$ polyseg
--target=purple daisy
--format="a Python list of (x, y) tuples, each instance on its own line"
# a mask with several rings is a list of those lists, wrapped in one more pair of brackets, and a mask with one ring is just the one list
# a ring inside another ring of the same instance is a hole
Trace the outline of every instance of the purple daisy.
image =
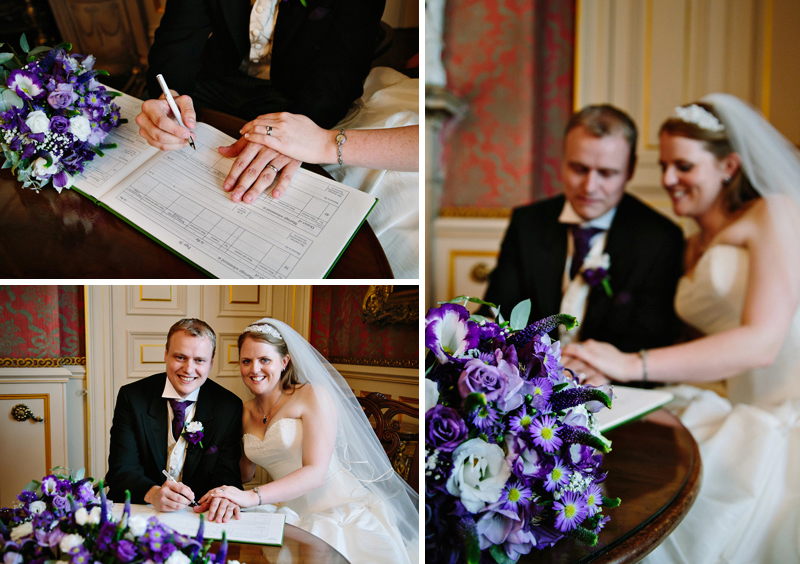
[(570, 491), (564, 494), (559, 501), (554, 502), (553, 508), (557, 513), (555, 526), (563, 532), (567, 532), (575, 528), (586, 518), (587, 512), (586, 505), (581, 495), (578, 492)]
[(483, 432), (487, 432), (493, 429), (499, 420), (499, 416), (496, 409), (489, 405), (485, 405), (470, 414), (470, 422), (475, 425), (476, 428)]
[(525, 406), (523, 406), (519, 413), (511, 417), (509, 421), (511, 431), (517, 434), (529, 433), (530, 427), (533, 422), (533, 418), (528, 414)]
[(545, 415), (540, 418), (535, 419), (531, 426), (531, 433), (535, 444), (543, 449), (547, 453), (555, 452), (562, 445), (562, 441), (557, 434), (557, 422), (556, 417), (549, 415)]
[(570, 483), (571, 473), (560, 458), (556, 457), (554, 465), (551, 471), (546, 475), (545, 486), (546, 491), (552, 492), (565, 486)]
[(588, 515), (588, 517), (592, 517), (600, 511), (601, 511), (602, 499), (602, 493), (599, 487), (596, 483), (592, 483), (587, 489), (585, 493), (586, 495), (585, 499)]
[(507, 483), (501, 494), (498, 504), (500, 509), (512, 512), (519, 515), (520, 509), (527, 509), (532, 500), (533, 494), (532, 490), (523, 483), (515, 480)]

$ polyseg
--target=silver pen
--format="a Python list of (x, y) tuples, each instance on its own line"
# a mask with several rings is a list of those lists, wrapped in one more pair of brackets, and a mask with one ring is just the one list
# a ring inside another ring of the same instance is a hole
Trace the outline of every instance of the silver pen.
[[(167, 470), (162, 470), (162, 473), (166, 476), (168, 480), (173, 482), (178, 483), (172, 476), (172, 475), (167, 472)], [(195, 501), (190, 501), (189, 506), (192, 507), (200, 505)], [(178, 494), (183, 496), (184, 498), (183, 494)]]
[[(185, 126), (181, 118), (181, 114), (169, 89), (162, 75), (158, 74), (156, 77), (164, 93), (170, 108), (175, 116), (178, 124), (182, 127), (189, 129), (189, 128)], [(194, 142), (190, 134), (189, 143), (192, 148), (196, 150)]]

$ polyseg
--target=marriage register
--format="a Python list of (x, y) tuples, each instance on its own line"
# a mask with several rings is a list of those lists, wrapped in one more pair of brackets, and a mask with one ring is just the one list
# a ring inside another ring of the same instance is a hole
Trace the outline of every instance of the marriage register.
[(253, 204), (234, 203), (221, 186), (235, 160), (218, 154), (217, 147), (233, 144), (235, 139), (206, 124), (198, 123), (195, 132), (196, 152), (189, 147), (167, 152), (152, 148), (139, 136), (135, 118), (140, 112), (142, 101), (124, 94), (114, 99), (128, 122), (112, 130), (104, 142), (118, 145), (86, 165), (84, 174), (75, 178), (75, 189), (108, 209), (141, 231), (211, 275), (220, 278), (278, 279), (293, 278), (322, 278), (330, 271), (377, 201), (374, 197), (304, 169), (297, 170), (285, 194), (277, 200), (263, 193)]

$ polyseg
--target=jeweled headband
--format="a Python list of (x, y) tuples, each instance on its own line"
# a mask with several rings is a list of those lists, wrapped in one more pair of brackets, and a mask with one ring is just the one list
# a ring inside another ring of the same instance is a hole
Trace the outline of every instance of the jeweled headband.
[(250, 332), (266, 334), (270, 335), (277, 339), (283, 340), (281, 335), (272, 325), (268, 324), (262, 324), (260, 325), (253, 325), (247, 326), (244, 330), (244, 332)]
[(714, 132), (720, 132), (725, 129), (724, 125), (720, 122), (718, 118), (704, 108), (695, 104), (687, 106), (677, 107), (673, 113), (672, 117), (677, 119), (686, 123), (691, 123), (696, 125), (702, 129)]

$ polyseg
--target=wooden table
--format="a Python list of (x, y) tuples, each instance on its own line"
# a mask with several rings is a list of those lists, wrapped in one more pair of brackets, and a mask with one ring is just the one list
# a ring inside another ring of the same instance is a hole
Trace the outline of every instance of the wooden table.
[[(244, 564), (272, 564), (277, 562), (280, 554), (281, 563), (302, 564), (349, 564), (348, 560), (332, 547), (319, 538), (297, 527), (286, 524), (284, 532), (284, 541), (281, 547), (234, 543), (229, 543), (229, 548), (226, 559), (231, 560), (237, 560)], [(212, 544), (211, 552), (217, 553), (220, 543), (217, 541)]]
[[(60, 195), (50, 186), (38, 193), (22, 188), (8, 169), (0, 171), (0, 278), (52, 279), (57, 278), (97, 278), (158, 279), (209, 278), (205, 274), (174, 253), (140, 232), (115, 215), (72, 190), (64, 190)], [(368, 279), (394, 278), (382, 247), (368, 223), (364, 222), (330, 273), (329, 278)], [(199, 119), (231, 135), (236, 135), (244, 121), (216, 112), (204, 112)], [(318, 164), (306, 167), (315, 172), (329, 176)]]
[(686, 515), (698, 495), (701, 479), (701, 462), (698, 446), (689, 432), (671, 412), (661, 409), (642, 419), (622, 426), (607, 433), (607, 437), (612, 441), (612, 451), (604, 457), (603, 470), (608, 471), (608, 477), (604, 483), (604, 494), (609, 497), (619, 497), (623, 501), (619, 507), (605, 510), (604, 514), (612, 518), (600, 534), (596, 547), (587, 547), (571, 539), (564, 539), (553, 547), (540, 551), (535, 550), (521, 559), (519, 563), (602, 564), (637, 562), (661, 543)]

